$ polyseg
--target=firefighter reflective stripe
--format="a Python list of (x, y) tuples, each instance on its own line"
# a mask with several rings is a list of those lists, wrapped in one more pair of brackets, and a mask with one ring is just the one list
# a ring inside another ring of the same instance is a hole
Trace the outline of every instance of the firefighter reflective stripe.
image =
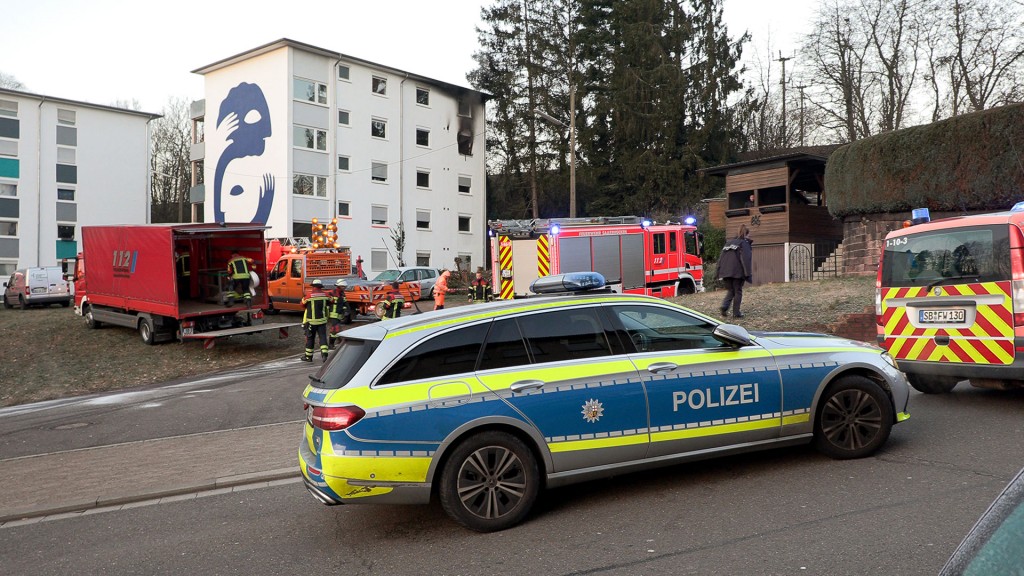
[(307, 299), (305, 303), (305, 312), (303, 318), (303, 322), (313, 325), (326, 324), (328, 313), (328, 308), (330, 304), (330, 300), (326, 295), (320, 294), (314, 294)]
[(499, 236), (499, 256), (500, 284), (499, 299), (514, 299), (514, 289), (512, 259), (512, 242), (510, 237), (506, 236)]
[[(1011, 284), (1007, 281), (942, 286), (930, 288), (926, 286), (883, 289), (881, 323), (884, 330), (884, 347), (898, 360), (1007, 365), (1013, 362), (1013, 320), (1010, 296)], [(970, 321), (973, 312), (973, 323), (959, 328), (949, 326), (928, 328), (912, 315), (927, 309), (942, 309), (943, 300), (950, 302), (948, 308), (964, 308), (966, 321)], [(927, 308), (916, 304), (931, 304)]]
[(546, 276), (550, 274), (550, 261), (549, 240), (547, 234), (542, 234), (537, 241), (538, 273), (538, 277)]
[(228, 266), (232, 279), (241, 279), (248, 278), (250, 275), (249, 265), (247, 259), (243, 257), (238, 257), (229, 261)]

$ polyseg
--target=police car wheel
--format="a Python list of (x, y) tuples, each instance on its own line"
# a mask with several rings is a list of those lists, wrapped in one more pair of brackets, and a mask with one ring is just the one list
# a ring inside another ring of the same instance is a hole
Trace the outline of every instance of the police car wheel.
[(529, 512), (537, 498), (540, 479), (538, 467), (532, 452), (519, 438), (503, 432), (489, 431), (470, 437), (456, 447), (444, 466), (439, 487), (440, 501), (446, 513), (461, 525), (479, 532), (493, 532), (511, 527), (522, 521)]
[(912, 387), (920, 392), (927, 394), (942, 394), (951, 392), (956, 386), (959, 380), (955, 377), (943, 376), (936, 376), (916, 374), (907, 374), (907, 378)]
[(841, 459), (860, 458), (871, 454), (886, 442), (893, 426), (894, 412), (892, 403), (887, 394), (874, 382), (862, 376), (847, 376), (840, 379), (828, 388), (819, 403), (814, 428), (814, 441), (818, 450), (832, 458)]

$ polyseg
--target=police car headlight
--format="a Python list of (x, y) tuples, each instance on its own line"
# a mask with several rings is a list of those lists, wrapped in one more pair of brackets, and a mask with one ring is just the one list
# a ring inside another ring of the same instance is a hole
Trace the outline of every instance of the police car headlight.
[(894, 358), (887, 352), (883, 351), (880, 356), (887, 363), (894, 368), (898, 370), (898, 366)]

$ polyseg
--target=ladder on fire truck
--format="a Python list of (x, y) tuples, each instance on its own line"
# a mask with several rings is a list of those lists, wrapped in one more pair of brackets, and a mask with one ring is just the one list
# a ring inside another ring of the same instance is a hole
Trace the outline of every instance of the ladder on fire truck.
[(506, 235), (517, 238), (524, 238), (549, 232), (553, 226), (557, 226), (561, 229), (566, 228), (584, 226), (613, 225), (642, 224), (644, 221), (640, 216), (617, 216), (613, 217), (546, 218), (538, 219), (502, 219), (489, 221), (488, 225), (495, 235)]

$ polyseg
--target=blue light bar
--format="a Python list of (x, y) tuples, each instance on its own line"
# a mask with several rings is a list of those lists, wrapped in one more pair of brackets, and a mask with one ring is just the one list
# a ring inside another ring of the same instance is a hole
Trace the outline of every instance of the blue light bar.
[(695, 217), (691, 216), (687, 216), (684, 220), (684, 224), (689, 225), (695, 225), (697, 221)]
[(926, 223), (930, 221), (930, 213), (928, 208), (918, 208), (912, 210), (912, 216), (911, 221), (914, 225), (919, 224)]
[(1023, 201), (1016, 203), (1011, 209), (1011, 211), (1024, 211), (1024, 201)]
[(644, 228), (650, 227), (652, 225), (652, 221), (648, 219), (643, 219), (641, 222), (641, 226)]
[(541, 277), (531, 283), (529, 291), (539, 294), (552, 294), (578, 292), (603, 288), (605, 284), (605, 278), (598, 272), (575, 272)]
[(555, 236), (557, 236), (560, 232), (560, 226), (557, 224), (553, 224), (550, 228), (550, 235)]

